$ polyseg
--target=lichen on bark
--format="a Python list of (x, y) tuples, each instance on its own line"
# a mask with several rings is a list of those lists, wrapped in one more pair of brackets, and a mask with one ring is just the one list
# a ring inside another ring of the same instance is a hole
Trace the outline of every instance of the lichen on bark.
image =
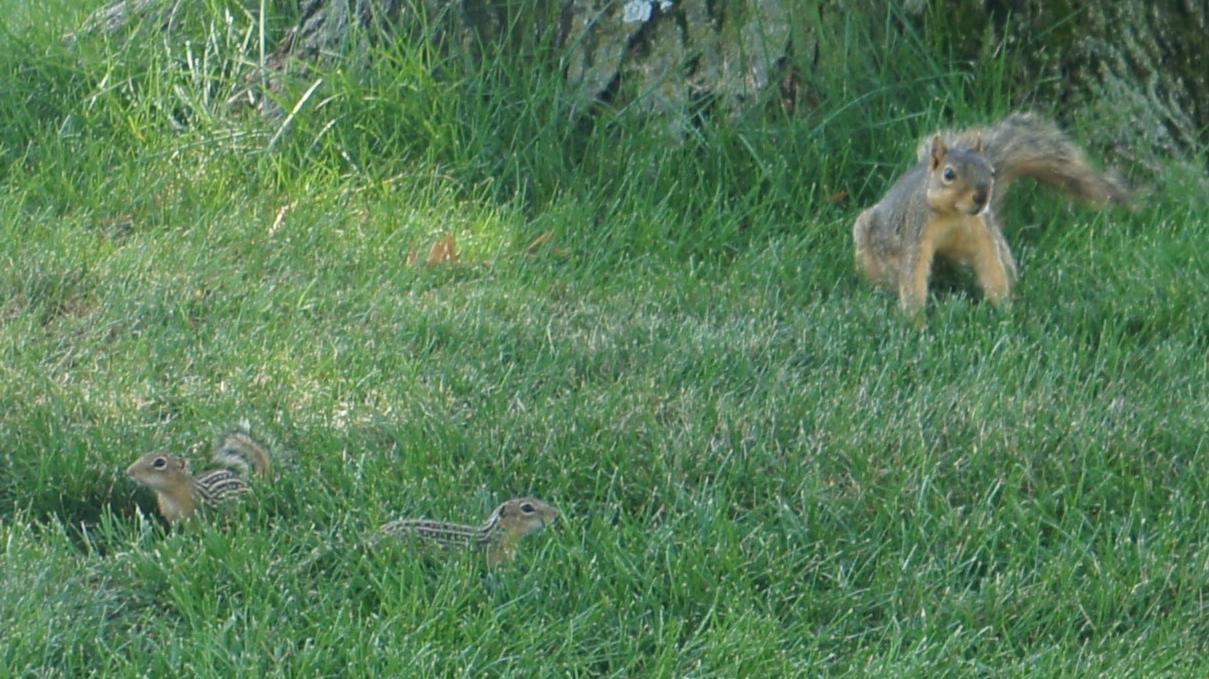
[(607, 0), (572, 0), (561, 39), (566, 49), (566, 78), (588, 100), (605, 100), (666, 118), (669, 131), (682, 135), (697, 108), (707, 105), (733, 115), (745, 109), (765, 93), (776, 77), (776, 67), (788, 56), (790, 0), (741, 0), (734, 2), (709, 2), (702, 0), (651, 2), (642, 14), (626, 13), (631, 5)]

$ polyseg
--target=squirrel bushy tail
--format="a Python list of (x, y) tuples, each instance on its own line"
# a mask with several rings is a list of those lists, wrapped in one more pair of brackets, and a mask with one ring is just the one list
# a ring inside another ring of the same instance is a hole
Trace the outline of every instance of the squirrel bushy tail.
[(921, 326), (927, 323), (922, 313), (934, 258), (941, 257), (973, 268), (988, 299), (996, 306), (1007, 301), (1018, 270), (1004, 235), (1000, 207), (1013, 180), (1028, 176), (1073, 198), (1096, 204), (1129, 202), (1131, 192), (1115, 174), (1094, 170), (1083, 151), (1051, 122), (1028, 113), (1011, 115), (990, 126), (930, 135), (919, 148), (918, 163), (899, 177), (880, 201), (859, 213), (853, 226), (856, 265), (874, 283), (898, 292), (901, 307)]
[(214, 462), (225, 467), (236, 469), (243, 478), (249, 478), (253, 473), (260, 476), (270, 476), (271, 458), (268, 444), (263, 443), (252, 435), (250, 425), (245, 421), (238, 426), (221, 434), (216, 443), (213, 458)]
[[(1023, 177), (1033, 178), (1071, 197), (1095, 204), (1125, 204), (1131, 200), (1131, 192), (1122, 179), (1112, 172), (1101, 172), (1092, 168), (1084, 152), (1052, 122), (1032, 113), (1015, 113), (989, 127), (971, 129), (956, 133), (942, 133), (942, 137), (951, 148), (976, 149), (981, 142), (981, 153), (989, 160), (995, 171), (993, 203), (998, 207), (1014, 180)], [(926, 141), (919, 150), (919, 159), (924, 160), (930, 151), (930, 145)]]

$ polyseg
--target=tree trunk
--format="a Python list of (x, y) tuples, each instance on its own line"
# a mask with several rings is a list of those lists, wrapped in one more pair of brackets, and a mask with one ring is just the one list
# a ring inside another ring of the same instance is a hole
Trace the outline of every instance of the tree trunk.
[(793, 0), (734, 0), (730, 2), (708, 2), (704, 0), (632, 0), (623, 3), (610, 0), (571, 0), (567, 4), (561, 41), (565, 48), (566, 76), (585, 101), (610, 100), (616, 105), (636, 107), (640, 111), (665, 117), (668, 129), (678, 135), (686, 131), (694, 115), (710, 109), (732, 116), (757, 103), (776, 81), (789, 56), (792, 7), (804, 5)]
[[(1205, 40), (1209, 11), (1204, 0), (1124, 0), (1099, 4), (1069, 0), (985, 0), (979, 3), (933, 0), (633, 0), (300, 0), (300, 19), (283, 37), (266, 65), (269, 71), (248, 82), (275, 84), (294, 68), (346, 56), (357, 34), (377, 41), (389, 33), (410, 40), (432, 40), (442, 49), (474, 57), (487, 45), (551, 29), (560, 51), (562, 73), (585, 106), (601, 104), (660, 117), (673, 135), (682, 135), (701, 119), (725, 120), (767, 101), (790, 111), (840, 104), (814, 95), (826, 81), (834, 92), (875, 85), (859, 76), (896, 57), (884, 37), (921, 34), (934, 62), (950, 66), (1004, 58), (1021, 108), (1039, 100), (1062, 111), (1067, 121), (1094, 124), (1104, 137), (1119, 140), (1118, 154), (1133, 156), (1131, 149), (1150, 149), (1177, 156), (1209, 142), (1209, 41)], [(137, 12), (171, 18), (184, 0), (120, 0), (94, 14), (84, 30), (121, 31)], [(849, 42), (841, 35), (856, 22), (864, 28), (864, 42)], [(860, 91), (843, 91), (847, 104), (860, 99)]]
[[(1097, 2), (1089, 3), (1076, 0), (988, 0), (983, 3), (948, 3), (962, 8), (949, 19), (967, 35), (977, 37), (990, 33), (1006, 53), (1013, 80), (1020, 85), (1020, 100), (1054, 102), (1071, 123), (1090, 122), (1102, 131), (1100, 136), (1118, 140), (1114, 153), (1139, 160), (1137, 150), (1156, 151), (1165, 156), (1178, 156), (1206, 145), (1209, 120), (1209, 4), (1202, 0), (1172, 0)], [(978, 57), (980, 45), (967, 43), (963, 51), (967, 58)]]

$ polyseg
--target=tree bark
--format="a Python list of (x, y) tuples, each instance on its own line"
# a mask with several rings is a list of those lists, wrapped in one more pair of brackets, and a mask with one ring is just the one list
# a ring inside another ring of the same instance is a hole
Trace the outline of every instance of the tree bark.
[(91, 14), (80, 29), (64, 36), (64, 40), (73, 41), (81, 35), (98, 32), (113, 34), (123, 31), (136, 19), (143, 18), (154, 13), (175, 14), (174, 10), (163, 0), (116, 0), (109, 5), (103, 6)]
[[(1076, 0), (989, 0), (979, 5), (965, 4), (949, 19), (968, 36), (990, 33), (1006, 54), (1013, 81), (1019, 86), (1020, 100), (1054, 102), (1071, 123), (1090, 122), (1103, 131), (1100, 135), (1118, 140), (1113, 153), (1140, 160), (1138, 152), (1153, 151), (1165, 156), (1180, 156), (1209, 143), (1209, 39), (1209, 4), (1201, 0), (1171, 0), (1100, 2), (1087, 3)], [(963, 57), (978, 58), (980, 44), (965, 44)]]
[[(601, 104), (658, 117), (673, 135), (682, 135), (705, 119), (726, 120), (765, 102), (780, 104), (789, 112), (828, 103), (811, 95), (817, 82), (860, 83), (856, 75), (895, 55), (880, 52), (877, 36), (896, 31), (923, 34), (936, 63), (960, 65), (1004, 58), (1020, 108), (1041, 101), (1061, 111), (1067, 122), (1091, 123), (1118, 141), (1118, 154), (1137, 156), (1131, 149), (1148, 149), (1175, 156), (1205, 146), (1209, 134), (1209, 11), (1204, 0), (1125, 0), (1093, 4), (1074, 0), (984, 0), (976, 3), (947, 0), (613, 0), (300, 0), (299, 22), (281, 39), (266, 65), (269, 71), (248, 82), (274, 86), (293, 69), (348, 56), (354, 38), (427, 40), (472, 58), (491, 53), (483, 48), (506, 40), (537, 49), (539, 40), (516, 40), (550, 30), (560, 51), (559, 69), (585, 108)], [(122, 31), (136, 14), (158, 13), (167, 22), (185, 0), (119, 0), (95, 13), (83, 30)], [(856, 18), (865, 28), (869, 42), (856, 48), (837, 38)], [(535, 58), (535, 67), (550, 67), (550, 62)]]
[(792, 7), (799, 5), (792, 0), (735, 0), (731, 2), (632, 0), (624, 3), (607, 0), (572, 0), (568, 3), (561, 41), (565, 48), (566, 76), (585, 101), (607, 100), (666, 118), (668, 130), (677, 135), (686, 132), (695, 114), (713, 108), (731, 117), (758, 102), (778, 78), (778, 72), (789, 56)]

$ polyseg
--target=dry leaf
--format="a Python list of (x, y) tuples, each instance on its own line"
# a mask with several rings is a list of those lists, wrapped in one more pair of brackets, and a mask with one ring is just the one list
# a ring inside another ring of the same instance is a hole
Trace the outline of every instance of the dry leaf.
[(419, 255), (420, 257), (419, 249), (414, 247), (409, 250), (406, 258), (406, 262), (408, 266), (412, 266), (416, 265), (419, 261)]
[(455, 240), (452, 234), (447, 234), (435, 243), (429, 253), (426, 264), (432, 266), (443, 264), (458, 263), (458, 254)]
[(273, 237), (283, 225), (287, 214), (297, 205), (296, 201), (282, 206), (278, 211), (268, 233), (268, 237)]
[(834, 203), (838, 203), (843, 201), (847, 199), (849, 194), (845, 191), (841, 191), (834, 194), (830, 197), (830, 202)]
[(526, 248), (527, 253), (531, 255), (536, 253), (537, 250), (544, 244), (551, 239), (553, 234), (552, 231), (547, 230), (529, 244)]

